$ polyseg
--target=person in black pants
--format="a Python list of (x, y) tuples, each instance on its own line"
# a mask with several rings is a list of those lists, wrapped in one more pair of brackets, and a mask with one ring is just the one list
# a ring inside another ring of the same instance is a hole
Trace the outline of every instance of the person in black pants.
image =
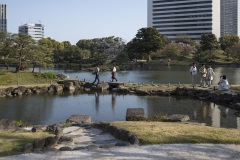
[(99, 75), (100, 69), (97, 65), (95, 72), (95, 79), (93, 83), (94, 84), (97, 80), (97, 86), (99, 84), (100, 80), (99, 79)]

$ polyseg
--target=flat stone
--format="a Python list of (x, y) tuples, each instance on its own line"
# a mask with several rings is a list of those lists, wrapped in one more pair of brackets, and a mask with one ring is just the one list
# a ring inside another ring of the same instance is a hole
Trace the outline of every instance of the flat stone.
[(115, 146), (115, 143), (110, 143), (102, 145), (98, 148), (110, 148)]
[(63, 129), (63, 134), (66, 134), (70, 133), (81, 130), (82, 132), (83, 129), (79, 127), (73, 126), (72, 127), (68, 127)]
[(72, 150), (74, 151), (83, 150), (87, 148), (85, 147), (77, 147)]
[(72, 151), (72, 148), (70, 147), (62, 147), (58, 150), (61, 151)]
[(86, 147), (88, 150), (95, 150), (99, 148), (98, 146), (94, 145), (90, 145)]
[(130, 146), (132, 145), (128, 142), (118, 142), (114, 145), (117, 146)]
[(188, 121), (189, 119), (190, 121), (190, 117), (187, 115), (177, 114), (175, 114), (170, 116), (169, 115), (168, 120), (175, 122), (179, 121), (184, 122)]

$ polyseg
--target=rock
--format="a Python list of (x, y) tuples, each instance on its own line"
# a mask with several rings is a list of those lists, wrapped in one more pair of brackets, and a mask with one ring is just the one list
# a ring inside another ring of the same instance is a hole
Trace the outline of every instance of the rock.
[(126, 114), (126, 121), (143, 121), (145, 120), (144, 113), (144, 109), (142, 108), (128, 108)]
[(98, 146), (94, 145), (90, 145), (86, 147), (88, 150), (95, 150), (99, 148)]
[(0, 98), (6, 97), (5, 92), (0, 90)]
[(69, 142), (73, 142), (73, 138), (72, 137), (62, 136), (61, 136), (59, 140), (59, 142), (67, 142), (65, 141)]
[(118, 142), (114, 145), (117, 146), (130, 146), (132, 145), (128, 142)]
[(110, 144), (105, 144), (100, 146), (99, 148), (110, 148), (115, 146), (115, 143), (108, 143)]
[(86, 123), (90, 123), (91, 121), (91, 117), (86, 115), (73, 115), (65, 121), (67, 122), (65, 123), (70, 123), (68, 122), (75, 123), (79, 123), (77, 124)]
[(25, 93), (27, 89), (25, 86), (20, 86), (17, 88), (20, 92)]
[(45, 145), (43, 145), (47, 148), (52, 147), (56, 145), (57, 145), (58, 141), (60, 137), (56, 136), (54, 137), (47, 137), (45, 140)]
[(77, 147), (72, 150), (75, 151), (86, 149), (86, 147)]
[(58, 92), (63, 90), (63, 89), (62, 85), (51, 85), (48, 90), (48, 92)]
[(45, 139), (43, 138), (41, 139), (36, 139), (33, 144), (33, 148), (36, 149), (42, 149), (44, 147), (45, 143)]
[(236, 109), (240, 110), (240, 103), (236, 103)]
[(66, 82), (65, 84), (64, 82), (63, 90), (70, 91), (74, 91), (75, 89), (75, 88), (72, 82)]
[(62, 147), (58, 150), (61, 151), (72, 151), (72, 148), (70, 147)]
[(133, 134), (130, 138), (129, 142), (134, 145), (139, 145), (139, 140), (137, 136)]
[(50, 125), (46, 127), (46, 131), (51, 132), (56, 132), (56, 131), (58, 127), (58, 125), (56, 124), (52, 124), (54, 125)]
[(191, 119), (189, 117), (188, 115), (177, 114), (175, 114), (168, 117), (169, 122), (170, 121), (175, 122), (179, 122), (182, 121), (180, 122), (185, 122)]
[(24, 146), (22, 149), (22, 152), (25, 153), (31, 153), (33, 150), (33, 144), (32, 143), (28, 143), (25, 145)]
[(139, 95), (143, 95), (141, 96), (146, 95), (150, 95), (150, 92), (142, 90), (136, 90), (136, 94)]

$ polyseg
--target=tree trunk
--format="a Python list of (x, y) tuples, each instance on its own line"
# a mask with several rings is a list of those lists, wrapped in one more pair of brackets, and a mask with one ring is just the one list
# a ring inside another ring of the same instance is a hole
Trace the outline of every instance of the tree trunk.
[(34, 63), (32, 73), (36, 72), (35, 71), (35, 69), (36, 65)]
[(9, 66), (7, 62), (5, 62), (5, 66), (7, 70), (9, 70)]

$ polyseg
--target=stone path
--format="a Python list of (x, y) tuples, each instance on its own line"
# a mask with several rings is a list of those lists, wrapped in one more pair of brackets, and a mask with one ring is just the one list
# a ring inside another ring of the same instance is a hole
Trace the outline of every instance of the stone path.
[(60, 143), (60, 144), (53, 148), (60, 150), (61, 151), (73, 151), (86, 149), (91, 150), (93, 150), (101, 148), (108, 148), (116, 146), (128, 146), (132, 145), (128, 142), (125, 142), (117, 139), (108, 133), (106, 133), (98, 129), (94, 128), (90, 126), (81, 127), (75, 126), (77, 127), (72, 126), (74, 127), (68, 127), (63, 129), (63, 136), (67, 138)]

